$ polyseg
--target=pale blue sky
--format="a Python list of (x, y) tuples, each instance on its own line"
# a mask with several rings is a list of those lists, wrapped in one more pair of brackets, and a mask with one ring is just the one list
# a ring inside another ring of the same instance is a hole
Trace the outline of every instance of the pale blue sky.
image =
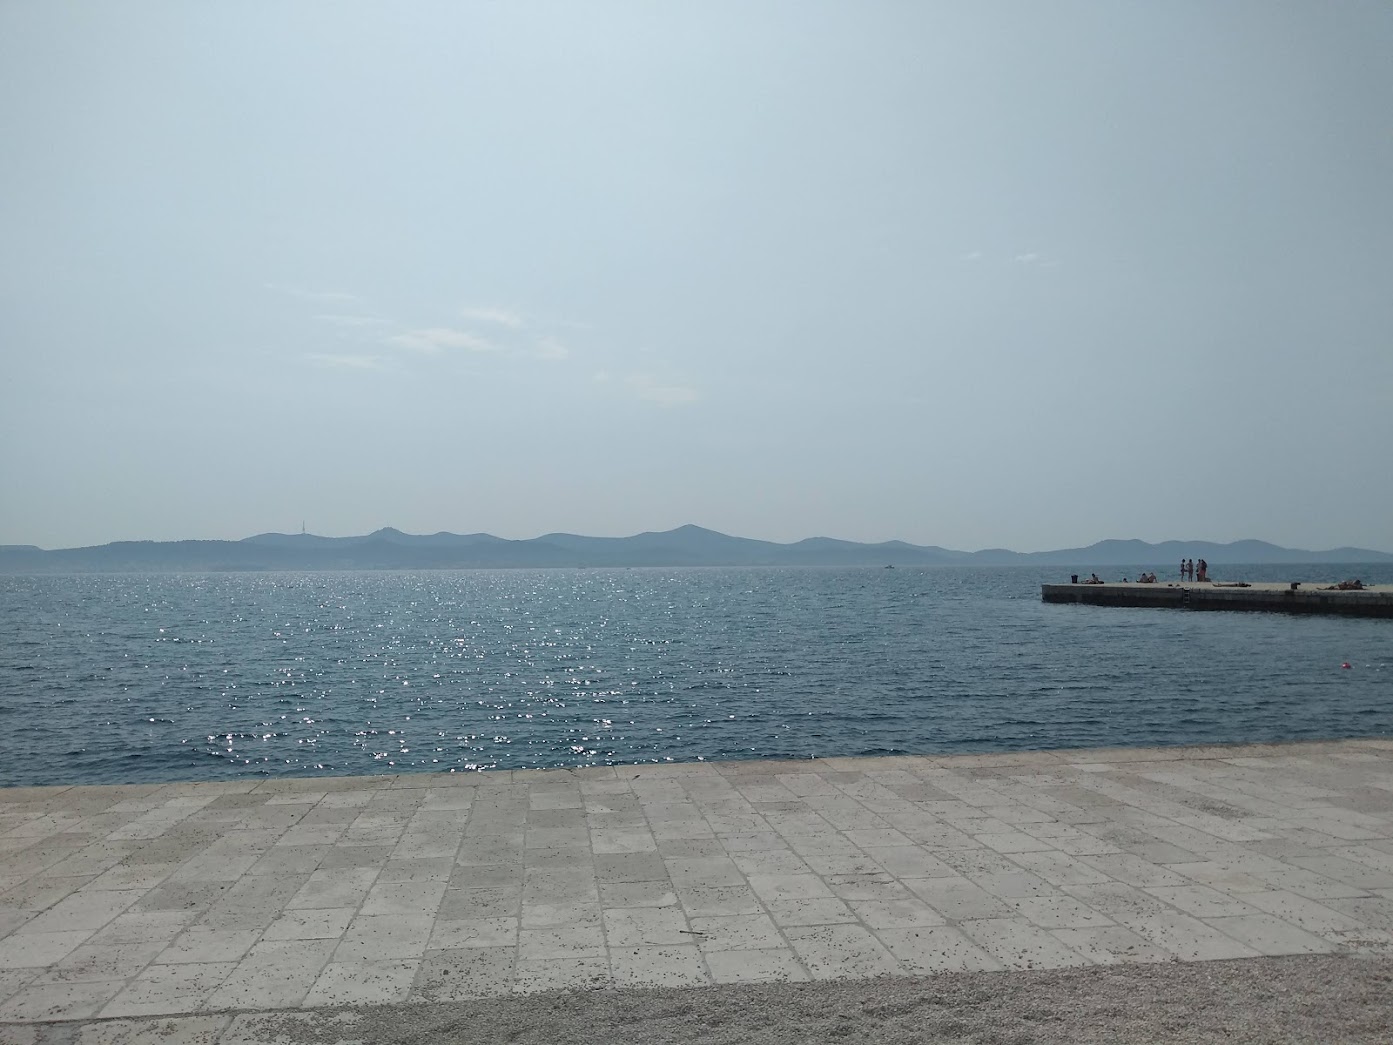
[(630, 3), (10, 3), (0, 21), (0, 542), (64, 546), (137, 538), (235, 538), (270, 529), (358, 534), (382, 526), (528, 537), (553, 530), (615, 535), (692, 523), (776, 541), (821, 535), (1033, 550), (1115, 537), (1270, 540), (1305, 547), (1357, 544), (1393, 550), (1393, 6), (1386, 3)]

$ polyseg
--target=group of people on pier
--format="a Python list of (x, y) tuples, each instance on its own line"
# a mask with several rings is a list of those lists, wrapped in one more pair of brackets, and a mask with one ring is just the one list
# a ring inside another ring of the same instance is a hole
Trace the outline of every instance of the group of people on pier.
[[(1207, 561), (1202, 558), (1197, 560), (1181, 559), (1180, 576), (1181, 581), (1209, 582)], [(1094, 584), (1101, 584), (1106, 583), (1094, 573), (1080, 582), (1078, 575), (1071, 575), (1071, 583)], [(1138, 576), (1136, 583), (1149, 584), (1158, 583), (1157, 574), (1153, 571), (1148, 573), (1143, 573)], [(1122, 583), (1128, 583), (1128, 578), (1122, 577)]]

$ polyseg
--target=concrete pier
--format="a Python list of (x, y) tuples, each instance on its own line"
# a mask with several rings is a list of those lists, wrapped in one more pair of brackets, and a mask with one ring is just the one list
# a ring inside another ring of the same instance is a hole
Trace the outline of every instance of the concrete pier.
[[(1393, 739), (1276, 746), (1086, 750), (993, 755), (610, 767), (576, 770), (13, 789), (0, 791), (0, 1041), (259, 1041), (267, 1012), (476, 999), (593, 986), (702, 986), (1293, 955), (1393, 953)], [(108, 1020), (120, 1025), (105, 1038), (92, 1029)], [(177, 1023), (197, 1036), (169, 1037)]]
[(1141, 584), (1109, 582), (1099, 584), (1066, 583), (1042, 585), (1042, 599), (1046, 602), (1108, 606), (1216, 610), (1237, 610), (1372, 617), (1393, 617), (1393, 585), (1373, 585), (1361, 590), (1332, 590), (1320, 584), (1262, 583), (1246, 584), (1199, 582)]

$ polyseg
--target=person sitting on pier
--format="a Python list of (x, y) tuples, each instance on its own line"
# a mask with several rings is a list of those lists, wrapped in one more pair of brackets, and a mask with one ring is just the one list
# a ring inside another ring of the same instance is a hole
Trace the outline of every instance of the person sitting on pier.
[(1363, 590), (1365, 586), (1362, 584), (1362, 580), (1356, 578), (1343, 581), (1335, 585), (1330, 586), (1324, 590)]
[(1095, 571), (1090, 577), (1085, 579), (1082, 583), (1087, 584), (1103, 584), (1104, 582), (1099, 578)]
[(1137, 583), (1150, 584), (1157, 583), (1156, 575), (1153, 571), (1149, 573), (1144, 573), (1139, 576)]

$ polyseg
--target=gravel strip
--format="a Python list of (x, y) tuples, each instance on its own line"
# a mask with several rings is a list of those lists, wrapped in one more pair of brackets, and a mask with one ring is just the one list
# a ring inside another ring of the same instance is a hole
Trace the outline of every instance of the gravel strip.
[[(939, 1043), (943, 1045), (1033, 1045), (1053, 1043), (1320, 1043), (1393, 1041), (1393, 959), (1340, 956), (1298, 956), (1227, 961), (1116, 966), (1029, 972), (948, 974), (930, 977), (676, 989), (559, 992), (445, 1004), (419, 1004), (221, 1016), (219, 1030), (184, 1038), (177, 1019), (131, 1021), (123, 1031), (109, 1021), (0, 1028), (0, 1042), (10, 1033), (36, 1031), (35, 1045), (114, 1040), (135, 1043), (195, 1040), (223, 1045), (326, 1045), (347, 1041), (387, 1045), (446, 1045), (501, 1042), (523, 1045), (575, 1042), (599, 1045), (777, 1045)], [(209, 1017), (190, 1017), (185, 1032), (208, 1026)]]

